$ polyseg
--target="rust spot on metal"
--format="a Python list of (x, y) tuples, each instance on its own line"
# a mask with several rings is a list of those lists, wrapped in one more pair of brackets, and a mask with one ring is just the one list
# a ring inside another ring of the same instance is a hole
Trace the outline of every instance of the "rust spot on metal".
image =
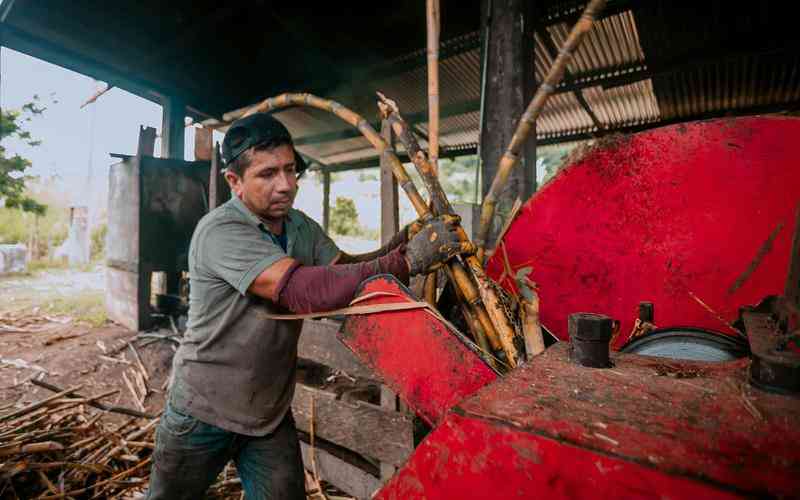
[(784, 222), (782, 220), (769, 236), (759, 249), (756, 255), (742, 274), (735, 281), (728, 290), (728, 295), (735, 293), (750, 277), (758, 267), (766, 255), (772, 250), (774, 241), (784, 226)]
[(515, 442), (511, 442), (510, 445), (513, 450), (522, 458), (526, 460), (535, 464), (541, 464), (542, 462), (541, 458), (537, 450), (530, 446), (523, 446)]

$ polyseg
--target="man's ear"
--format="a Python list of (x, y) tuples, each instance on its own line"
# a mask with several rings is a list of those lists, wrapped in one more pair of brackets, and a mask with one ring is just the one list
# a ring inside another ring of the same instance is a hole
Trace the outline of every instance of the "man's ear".
[(232, 192), (240, 197), (241, 185), (242, 180), (239, 175), (229, 169), (224, 172), (224, 177), (230, 188)]

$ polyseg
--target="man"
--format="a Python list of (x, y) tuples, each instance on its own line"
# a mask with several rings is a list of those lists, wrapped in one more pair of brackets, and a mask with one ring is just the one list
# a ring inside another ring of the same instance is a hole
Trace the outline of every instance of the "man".
[(274, 314), (328, 311), (348, 305), (361, 281), (376, 274), (390, 273), (407, 283), (409, 275), (432, 271), (459, 251), (460, 245), (450, 219), (434, 218), (409, 239), (407, 227), (382, 249), (367, 255), (350, 256), (341, 252), (318, 224), (292, 206), (297, 190), (297, 176), (306, 166), (293, 147), (290, 134), (280, 122), (263, 112), (235, 121), (224, 137), (222, 152), (226, 167), (225, 177), (232, 189), (233, 199), (206, 215), (197, 225), (189, 249), (190, 297), (188, 328), (173, 361), (173, 379), (166, 406), (158, 426), (148, 499), (199, 499), (230, 459), (235, 461), (248, 500), (305, 498), (301, 455), (290, 406), (294, 390), (298, 338), (302, 322), (274, 319)]

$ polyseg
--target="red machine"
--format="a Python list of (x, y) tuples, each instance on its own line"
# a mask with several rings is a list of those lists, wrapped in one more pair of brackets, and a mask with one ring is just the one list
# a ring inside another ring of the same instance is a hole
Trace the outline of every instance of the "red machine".
[[(791, 145), (800, 135), (800, 120), (748, 117), (667, 127), (600, 145), (575, 160), (526, 204), (486, 268), (492, 276), (509, 289), (517, 269), (530, 265), (540, 293), (542, 323), (562, 339), (568, 339), (567, 317), (578, 312), (601, 313), (617, 321), (616, 348), (627, 344), (641, 301), (653, 303), (657, 336), (669, 331), (692, 332), (749, 345), (751, 355), (717, 363), (634, 354), (614, 353), (596, 368), (580, 365), (578, 338), (601, 350), (604, 343), (577, 329), (574, 343), (558, 343), (503, 377), (497, 376), (456, 329), (428, 311), (412, 310), (348, 317), (339, 337), (433, 428), (393, 479), (378, 493), (377, 498), (654, 498), (800, 497), (800, 355), (796, 338), (785, 334), (786, 324), (796, 328), (796, 310), (778, 297), (785, 293), (800, 195), (800, 174)], [(366, 281), (360, 294), (383, 291), (364, 302), (374, 303), (412, 300), (406, 290), (389, 276)]]

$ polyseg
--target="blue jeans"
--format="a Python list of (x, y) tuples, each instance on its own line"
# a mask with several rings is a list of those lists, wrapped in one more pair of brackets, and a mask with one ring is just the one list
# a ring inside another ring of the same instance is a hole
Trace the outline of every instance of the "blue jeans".
[(208, 488), (230, 460), (234, 460), (247, 500), (273, 499), (306, 499), (301, 452), (291, 410), (273, 433), (260, 437), (247, 436), (227, 431), (179, 412), (168, 403), (156, 429), (156, 444), (147, 499), (202, 499)]

